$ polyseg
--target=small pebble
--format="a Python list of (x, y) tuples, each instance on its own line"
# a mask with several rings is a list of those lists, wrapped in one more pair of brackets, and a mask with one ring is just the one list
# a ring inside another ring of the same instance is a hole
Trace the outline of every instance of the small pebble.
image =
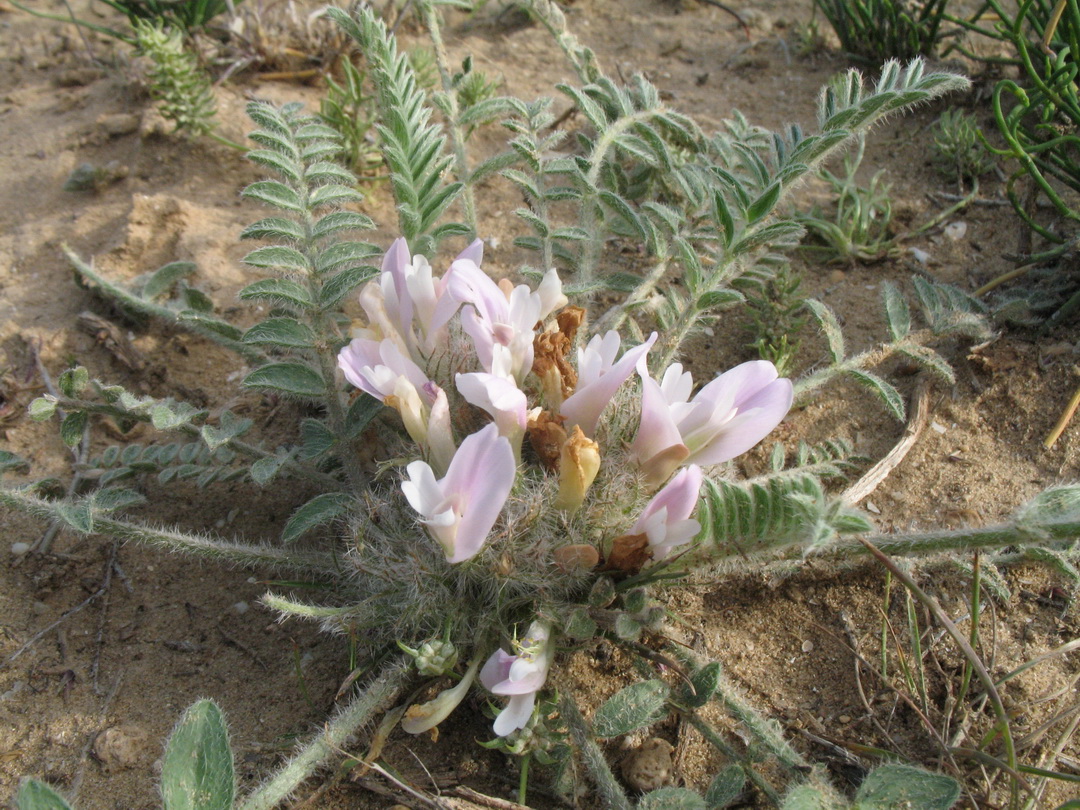
[(881, 514), (880, 510), (872, 501), (867, 501), (865, 505), (868, 511), (874, 514)]
[(915, 260), (924, 265), (927, 264), (930, 258), (930, 253), (916, 247), (910, 247), (909, 251)]
[(659, 788), (668, 783), (671, 778), (673, 767), (672, 753), (675, 748), (667, 741), (660, 738), (651, 738), (643, 743), (638, 749), (630, 753), (624, 760), (622, 766), (623, 776), (629, 786), (637, 790), (648, 792)]
[(23, 542), (17, 542), (12, 544), (10, 549), (13, 556), (20, 557), (26, 554), (30, 549), (30, 544)]
[(852, 718), (847, 715), (840, 715), (837, 719), (841, 724), (845, 724), (850, 723)]
[(948, 428), (933, 420), (930, 426), (932, 430), (933, 430), (939, 434), (944, 434)]
[(807, 653), (811, 652), (814, 648), (813, 641), (807, 640), (802, 643), (802, 652)]
[(32, 609), (35, 615), (41, 615), (48, 612), (49, 608), (47, 604), (38, 600), (33, 603)]
[(141, 764), (148, 749), (148, 735), (143, 731), (133, 726), (107, 728), (96, 736), (93, 746), (93, 753), (107, 770), (129, 768), (135, 767)]
[(241, 601), (236, 603), (232, 606), (232, 610), (239, 615), (245, 614), (250, 608), (249, 604), (245, 601)]
[(966, 235), (967, 227), (966, 222), (959, 221), (951, 223), (944, 228), (944, 233), (946, 237), (953, 241), (957, 241), (961, 239)]
[(127, 135), (136, 132), (139, 128), (141, 121), (141, 117), (134, 114), (118, 113), (119, 114), (105, 115), (99, 118), (97, 123), (109, 136), (116, 137)]

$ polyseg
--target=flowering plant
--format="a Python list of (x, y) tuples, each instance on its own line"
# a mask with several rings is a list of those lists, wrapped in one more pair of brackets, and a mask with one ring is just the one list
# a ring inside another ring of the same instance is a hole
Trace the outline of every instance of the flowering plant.
[[(193, 268), (168, 265), (133, 285), (118, 285), (72, 254), (81, 278), (132, 311), (189, 329), (234, 350), (251, 366), (243, 387), (317, 406), (300, 422), (297, 441), (271, 450), (247, 438), (254, 423), (225, 408), (211, 414), (181, 401), (138, 396), (72, 368), (30, 410), (36, 420), (60, 415), (63, 441), (77, 446), (94, 418), (148, 423), (177, 441), (112, 447), (85, 465), (97, 473), (91, 493), (50, 501), (36, 484), (0, 488), (0, 503), (91, 532), (280, 571), (332, 586), (317, 605), (285, 591), (264, 596), (266, 607), (365, 641), (350, 701), (305, 748), (250, 795), (238, 801), (220, 712), (197, 703), (174, 735), (162, 774), (163, 794), (185, 796), (194, 762), (214, 772), (216, 806), (266, 810), (281, 802), (364, 725), (384, 714), (371, 758), (394, 727), (418, 735), (442, 723), (479, 683), (499, 704), (491, 743), (524, 759), (557, 765), (579, 756), (608, 807), (631, 806), (596, 742), (649, 727), (669, 709), (689, 719), (735, 763), (735, 797), (747, 781), (769, 799), (790, 788), (833, 795), (824, 778), (728, 685), (719, 666), (665, 646), (658, 634), (668, 617), (652, 586), (722, 568), (815, 553), (840, 559), (865, 552), (851, 535), (872, 533), (870, 519), (821, 483), (853, 466), (846, 445), (774, 451), (760, 479), (736, 481), (719, 466), (754, 447), (776, 428), (794, 402), (839, 376), (857, 380), (901, 416), (903, 400), (873, 367), (900, 353), (946, 379), (952, 372), (928, 342), (989, 331), (976, 303), (941, 285), (917, 284), (926, 330), (912, 331), (912, 312), (896, 290), (885, 291), (892, 340), (871, 352), (847, 357), (836, 316), (820, 302), (806, 302), (827, 340), (830, 363), (793, 384), (765, 360), (736, 364), (699, 387), (677, 361), (688, 338), (742, 298), (735, 282), (770, 269), (801, 230), (777, 208), (788, 191), (827, 157), (888, 113), (965, 85), (958, 77), (890, 63), (872, 88), (853, 71), (833, 81), (821, 96), (818, 134), (766, 133), (737, 118), (712, 136), (666, 105), (645, 78), (623, 86), (606, 77), (547, 0), (528, 0), (564, 50), (581, 83), (558, 88), (588, 120), (570, 157), (556, 150), (566, 133), (551, 129), (550, 100), (488, 99), (482, 111), (461, 108), (450, 83), (433, 3), (419, 0), (447, 82), (434, 98), (453, 149), (391, 34), (369, 9), (327, 11), (362, 48), (378, 88), (381, 143), (399, 216), (389, 249), (345, 237), (372, 227), (353, 176), (332, 161), (339, 135), (294, 105), (251, 104), (253, 160), (280, 178), (251, 184), (244, 195), (280, 211), (247, 227), (241, 237), (266, 242), (246, 255), (247, 265), (269, 273), (241, 290), (241, 300), (262, 303), (268, 315), (243, 331), (215, 315), (212, 302), (183, 279)], [(124, 517), (144, 496), (121, 483), (152, 472), (165, 484), (188, 477), (200, 485), (239, 480), (264, 487), (302, 479), (319, 492), (294, 510), (277, 545), (211, 539)], [(559, 675), (559, 648), (604, 638), (655, 666), (656, 677), (621, 690), (586, 720)], [(1054, 494), (983, 535), (871, 536), (876, 544), (901, 553), (1058, 540), (1077, 530), (1075, 501)], [(493, 279), (485, 262), (474, 193), (481, 179), (513, 183), (526, 200), (520, 245), (538, 265), (519, 268), (529, 283)], [(494, 114), (506, 117), (510, 150), (470, 165), (463, 132)], [(605, 244), (631, 234), (652, 264), (627, 286), (605, 272)], [(742, 757), (698, 711), (715, 698), (741, 722), (755, 746)], [(688, 806), (702, 803), (686, 789), (662, 788), (645, 806)], [(462, 237), (466, 246), (436, 275), (442, 241)], [(758, 769), (764, 752), (783, 767), (779, 790)], [(404, 697), (413, 675), (429, 678), (430, 699)], [(379, 464), (365, 464), (360, 443), (379, 445)], [(463, 222), (446, 221), (453, 203), (460, 202)], [(324, 543), (297, 543), (322, 528)], [(598, 314), (601, 291), (616, 303)]]

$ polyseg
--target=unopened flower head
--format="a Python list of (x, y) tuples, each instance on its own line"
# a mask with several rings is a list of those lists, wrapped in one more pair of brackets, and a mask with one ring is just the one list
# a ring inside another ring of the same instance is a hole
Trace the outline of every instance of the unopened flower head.
[(644, 534), (647, 538), (647, 545), (654, 560), (662, 560), (668, 556), (672, 549), (690, 542), (701, 531), (701, 524), (691, 516), (696, 508), (703, 476), (700, 466), (691, 465), (677, 473), (648, 503), (630, 531), (630, 535)]

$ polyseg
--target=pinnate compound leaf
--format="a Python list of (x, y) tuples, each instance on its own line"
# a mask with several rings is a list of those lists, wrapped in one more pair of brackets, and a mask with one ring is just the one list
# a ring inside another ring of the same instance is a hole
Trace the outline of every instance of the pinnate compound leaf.
[(874, 373), (859, 369), (848, 369), (846, 373), (856, 380), (859, 384), (877, 395), (891, 415), (901, 422), (905, 420), (906, 408), (902, 397), (894, 386)]
[(705, 802), (709, 810), (720, 810), (732, 804), (739, 798), (743, 791), (746, 783), (746, 776), (742, 767), (738, 765), (729, 765), (721, 770), (713, 780), (705, 794)]
[(919, 808), (923, 810), (949, 810), (961, 796), (961, 785), (954, 779), (941, 773), (932, 773), (916, 767), (900, 764), (887, 764), (874, 769), (862, 783), (856, 796), (856, 807), (860, 810), (904, 810), (908, 808)]
[(165, 810), (232, 810), (235, 798), (235, 776), (232, 751), (229, 743), (227, 727), (220, 708), (211, 700), (200, 700), (188, 709), (170, 737), (163, 760), (161, 790)]
[(17, 810), (72, 810), (71, 806), (62, 796), (46, 783), (33, 779), (26, 779), (20, 787), (16, 800)]
[(143, 298), (151, 300), (169, 293), (177, 281), (194, 273), (198, 266), (191, 262), (178, 261), (169, 263), (161, 267), (152, 274), (142, 287), (141, 294)]
[(269, 390), (292, 396), (303, 397), (318, 397), (326, 393), (325, 384), (318, 372), (306, 365), (298, 363), (273, 363), (257, 369), (247, 376), (243, 383), (243, 387)]
[(332, 521), (347, 513), (351, 497), (344, 493), (325, 493), (315, 497), (297, 509), (288, 520), (282, 533), (282, 541), (288, 543), (293, 542), (309, 531)]
[(621, 690), (600, 706), (593, 719), (593, 731), (599, 738), (610, 738), (620, 736), (653, 724), (663, 717), (670, 689), (662, 680), (653, 679), (634, 684)]
[(60, 436), (65, 445), (69, 447), (75, 447), (81, 442), (84, 432), (89, 420), (89, 415), (84, 411), (76, 411), (68, 414), (63, 420), (60, 429)]
[(670, 787), (663, 787), (645, 794), (639, 801), (636, 806), (639, 810), (706, 810), (706, 804), (702, 797), (690, 790), (684, 788)]

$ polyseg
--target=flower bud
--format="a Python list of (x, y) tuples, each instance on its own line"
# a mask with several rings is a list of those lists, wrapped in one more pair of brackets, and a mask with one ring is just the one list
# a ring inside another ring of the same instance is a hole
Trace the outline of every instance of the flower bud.
[(600, 465), (599, 444), (587, 437), (578, 425), (574, 429), (562, 446), (559, 471), (559, 490), (554, 507), (572, 513), (576, 512), (582, 504), (589, 488), (597, 475)]

